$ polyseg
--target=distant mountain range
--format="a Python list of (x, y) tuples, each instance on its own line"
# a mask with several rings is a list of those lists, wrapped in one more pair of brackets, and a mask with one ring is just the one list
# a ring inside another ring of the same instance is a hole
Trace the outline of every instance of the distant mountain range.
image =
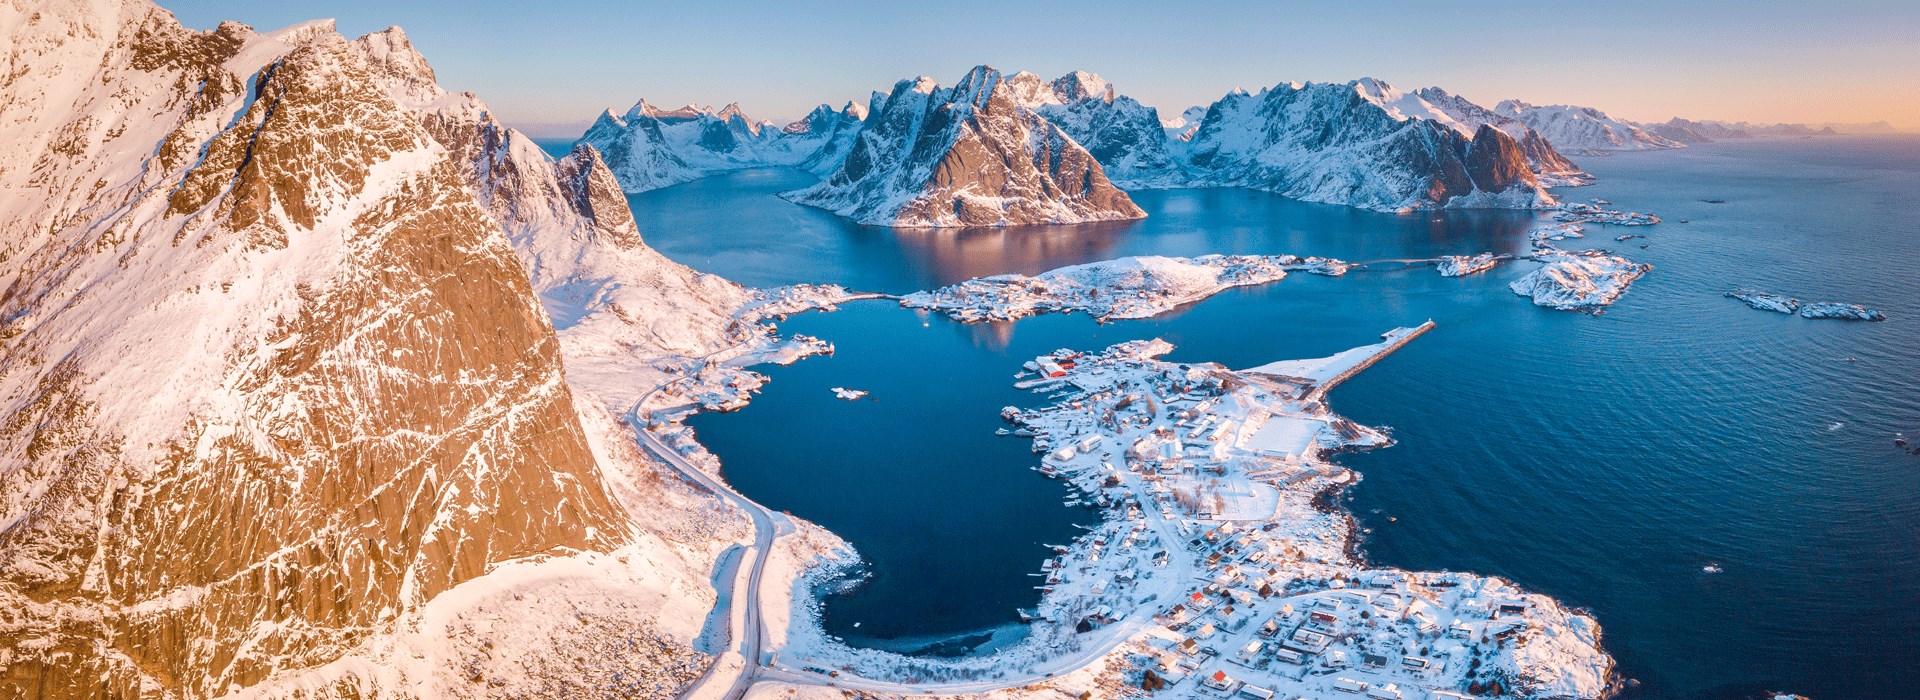
[(693, 105), (666, 113), (642, 101), (622, 116), (605, 112), (580, 140), (601, 150), (623, 188), (632, 193), (672, 185), (716, 172), (747, 167), (796, 166), (823, 177), (822, 184), (785, 196), (871, 224), (930, 227), (1084, 222), (1142, 217), (1123, 190), (1188, 187), (1248, 187), (1306, 200), (1385, 211), (1449, 208), (1531, 208), (1556, 204), (1545, 188), (1587, 185), (1594, 179), (1566, 156), (1669, 149), (1726, 139), (1893, 131), (1886, 123), (1852, 125), (1756, 124), (1681, 120), (1638, 124), (1589, 107), (1504, 101), (1489, 109), (1436, 86), (1406, 92), (1371, 77), (1344, 83), (1283, 83), (1252, 93), (1237, 89), (1211, 104), (1165, 118), (1095, 74), (1077, 70), (1050, 82), (1028, 72), (1008, 74), (980, 65), (949, 89), (926, 77), (901, 81), (888, 93), (875, 93), (867, 107), (820, 108), (784, 129), (746, 118), (734, 104), (717, 111)]

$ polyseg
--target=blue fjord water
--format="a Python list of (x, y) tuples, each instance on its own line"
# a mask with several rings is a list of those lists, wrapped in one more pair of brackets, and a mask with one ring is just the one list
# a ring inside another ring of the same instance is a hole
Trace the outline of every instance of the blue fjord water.
[[(751, 498), (823, 524), (854, 544), (868, 562), (868, 582), (825, 603), (825, 627), (855, 644), (907, 650), (1004, 626), (1038, 598), (1032, 587), (1047, 543), (1067, 542), (1094, 513), (1061, 505), (1065, 487), (1034, 474), (1025, 439), (994, 436), (1000, 406), (1038, 401), (1008, 386), (1021, 361), (1058, 347), (1095, 349), (1129, 338), (1163, 337), (1179, 345), (1173, 359), (1248, 366), (1276, 359), (1318, 356), (1372, 341), (1380, 331), (1433, 318), (1440, 327), (1332, 393), (1335, 411), (1394, 431), (1396, 447), (1340, 458), (1366, 477), (1349, 495), (1370, 561), (1394, 566), (1494, 573), (1593, 612), (1605, 629), (1605, 643), (1644, 697), (1740, 698), (1775, 689), (1828, 697), (1905, 697), (1920, 687), (1920, 460), (1893, 447), (1895, 432), (1920, 436), (1920, 138), (1846, 138), (1718, 143), (1679, 151), (1583, 159), (1601, 184), (1559, 193), (1658, 214), (1668, 222), (1645, 230), (1591, 225), (1586, 241), (1656, 266), (1603, 317), (1539, 309), (1504, 288), (1529, 267), (1524, 262), (1465, 279), (1444, 279), (1427, 269), (1361, 271), (1336, 279), (1299, 275), (1265, 287), (1231, 291), (1160, 318), (1099, 325), (1082, 316), (1043, 316), (1003, 325), (963, 325), (872, 301), (790, 319), (783, 328), (833, 340), (837, 354), (766, 371), (774, 380), (747, 409), (691, 420), (734, 484)], [(1293, 201), (1240, 189), (1136, 192), (1151, 218), (1130, 224), (954, 232), (902, 231), (859, 226), (772, 196), (812, 181), (802, 172), (757, 169), (629, 197), (645, 237), (672, 259), (752, 285), (829, 282), (898, 293), (969, 278), (1136, 254), (1291, 253), (1369, 260), (1522, 249), (1534, 216), (1506, 211), (1388, 215)], [(1751, 310), (1721, 293), (1742, 285), (1810, 299), (1860, 302), (1887, 312), (1886, 323), (1815, 321)], [(836, 401), (830, 386), (871, 389), (869, 401)]]

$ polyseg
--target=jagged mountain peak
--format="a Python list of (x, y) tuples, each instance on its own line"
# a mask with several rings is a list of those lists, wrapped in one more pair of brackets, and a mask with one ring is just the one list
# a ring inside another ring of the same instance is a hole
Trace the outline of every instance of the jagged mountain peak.
[(1113, 85), (1099, 75), (1086, 71), (1074, 70), (1054, 80), (1051, 85), (1053, 92), (1063, 101), (1075, 101), (1091, 99), (1098, 99), (1108, 103), (1113, 102), (1117, 94)]
[(696, 104), (665, 112), (641, 99), (622, 119), (599, 118), (580, 139), (596, 148), (627, 193), (640, 192), (690, 181), (720, 171), (769, 166), (794, 166), (815, 170), (835, 168), (858, 129), (864, 110), (853, 107), (837, 110), (823, 103), (802, 119), (781, 127), (774, 122), (750, 118), (736, 101), (716, 111)]
[(391, 26), (383, 30), (366, 34), (353, 41), (358, 44), (383, 81), (398, 95), (403, 95), (411, 104), (423, 104), (439, 98), (446, 93), (438, 84), (435, 72), (414, 46), (404, 31), (399, 26)]
[(783, 195), (797, 202), (828, 209), (865, 223), (917, 227), (1004, 225), (1131, 219), (1145, 214), (1107, 180), (1101, 164), (1067, 133), (1023, 103), (1022, 94), (1037, 90), (1050, 94), (1051, 88), (1030, 74), (1005, 75), (988, 65), (976, 66), (948, 89), (926, 79), (900, 81), (886, 100), (878, 100), (843, 163), (816, 186)]
[[(944, 101), (949, 104), (957, 104), (964, 103), (981, 110), (988, 109), (996, 94), (1007, 94), (1003, 87), (1007, 79), (999, 70), (989, 65), (982, 64), (971, 69), (949, 89)], [(1013, 95), (1008, 95), (1008, 99), (1014, 99)]]

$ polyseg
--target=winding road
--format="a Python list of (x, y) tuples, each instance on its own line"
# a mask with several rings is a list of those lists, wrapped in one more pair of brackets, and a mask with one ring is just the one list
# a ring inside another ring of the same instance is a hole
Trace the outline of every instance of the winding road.
[[(759, 675), (764, 656), (764, 626), (761, 613), (760, 584), (776, 537), (796, 531), (792, 522), (783, 515), (776, 514), (738, 493), (722, 482), (696, 467), (644, 428), (635, 431), (643, 448), (691, 480), (739, 507), (751, 517), (755, 528), (755, 540), (747, 552), (753, 559), (747, 578), (745, 591), (733, 590), (727, 597), (735, 610), (744, 610), (745, 619), (738, 645), (744, 666), (730, 688), (718, 696), (727, 700), (743, 697), (747, 689)], [(683, 698), (702, 697), (706, 686), (719, 664), (717, 660), (682, 694)], [(738, 588), (738, 576), (728, 579)]]

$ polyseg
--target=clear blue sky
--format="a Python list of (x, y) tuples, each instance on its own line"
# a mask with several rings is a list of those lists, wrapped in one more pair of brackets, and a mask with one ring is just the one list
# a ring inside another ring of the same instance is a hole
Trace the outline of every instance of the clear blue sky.
[(603, 108), (622, 110), (642, 96), (659, 105), (739, 102), (753, 117), (794, 118), (818, 103), (860, 99), (905, 77), (928, 74), (948, 84), (979, 62), (1053, 77), (1076, 68), (1101, 73), (1126, 93), (1165, 112), (1210, 102), (1234, 87), (1253, 89), (1289, 80), (1343, 81), (1369, 75), (1406, 88), (1437, 84), (1489, 106), (1503, 98), (1594, 106), (1631, 119), (1654, 120), (1674, 116), (1765, 121), (1890, 121), (1906, 129), (1920, 128), (1920, 0), (1815, 2), (1706, 2), (1687, 0), (1552, 3), (1471, 1), (1282, 3), (1074, 2), (951, 0), (946, 2), (730, 1), (532, 3), (495, 0), (467, 2), (159, 0), (189, 26), (203, 29), (232, 18), (266, 30), (310, 18), (333, 17), (350, 37), (396, 24), (404, 27), (449, 89), (476, 91), (507, 122), (523, 125), (591, 120)]

